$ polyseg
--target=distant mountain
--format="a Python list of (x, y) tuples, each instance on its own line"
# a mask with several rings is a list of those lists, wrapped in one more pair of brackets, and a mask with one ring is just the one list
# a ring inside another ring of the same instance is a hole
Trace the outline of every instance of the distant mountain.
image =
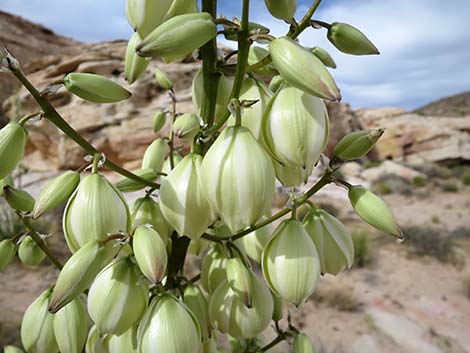
[(470, 90), (469, 92), (465, 92), (455, 95), (443, 98), (431, 103), (416, 110), (415, 111), (416, 114), (428, 116), (453, 117), (461, 117), (470, 115)]

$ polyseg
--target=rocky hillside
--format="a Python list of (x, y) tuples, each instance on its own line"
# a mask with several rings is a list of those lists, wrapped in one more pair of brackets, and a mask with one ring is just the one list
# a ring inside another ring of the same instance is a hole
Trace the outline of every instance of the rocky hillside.
[[(42, 68), (30, 64), (35, 61), (46, 56), (73, 52), (77, 43), (73, 40), (56, 34), (49, 29), (26, 20), (18, 16), (13, 15), (0, 11), (0, 44), (7, 47), (21, 62), (24, 70), (28, 73), (33, 72)], [(0, 106), (3, 101), (19, 88), (18, 82), (8, 75), (0, 75)], [(0, 110), (0, 125), (2, 122), (2, 115)]]
[(466, 116), (470, 115), (470, 92), (466, 92), (452, 96), (443, 98), (422, 107), (416, 110), (415, 113), (422, 115), (440, 116), (451, 117), (459, 117)]

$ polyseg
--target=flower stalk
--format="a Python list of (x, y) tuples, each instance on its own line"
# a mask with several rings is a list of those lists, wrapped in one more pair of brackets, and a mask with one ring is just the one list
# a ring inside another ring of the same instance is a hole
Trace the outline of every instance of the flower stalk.
[[(44, 112), (44, 116), (57, 127), (89, 154), (92, 155), (101, 154), (98, 150), (87, 141), (75, 130), (68, 124), (50, 103), (32, 84), (19, 67), (11, 66), (10, 70), (29, 92), (33, 97)], [(159, 184), (147, 180), (136, 175), (124, 168), (118, 165), (109, 159), (106, 159), (102, 165), (130, 179), (132, 179), (149, 187), (159, 188)]]

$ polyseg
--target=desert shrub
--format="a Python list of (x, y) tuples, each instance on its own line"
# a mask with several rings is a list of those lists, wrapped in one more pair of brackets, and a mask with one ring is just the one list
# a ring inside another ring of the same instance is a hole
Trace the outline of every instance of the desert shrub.
[(406, 238), (405, 242), (408, 246), (409, 255), (420, 256), (429, 256), (435, 258), (441, 262), (446, 263), (455, 263), (457, 260), (455, 249), (455, 243), (452, 237), (451, 237), (442, 230), (424, 226), (413, 226), (402, 229)]
[(470, 278), (465, 278), (463, 281), (462, 286), (463, 284), (463, 290), (465, 295), (469, 300), (470, 298)]
[(431, 222), (434, 224), (439, 224), (441, 222), (439, 217), (437, 215), (433, 215), (431, 219)]
[(332, 308), (336, 309), (340, 311), (356, 311), (360, 308), (360, 303), (355, 295), (353, 288), (344, 284), (336, 284), (334, 285), (328, 285), (324, 287), (319, 287), (314, 293), (311, 299), (316, 302), (323, 303)]
[(447, 192), (457, 192), (459, 189), (457, 182), (453, 181), (446, 181), (444, 182), (438, 183), (439, 186), (442, 191)]
[(411, 184), (416, 187), (422, 187), (427, 185), (428, 184), (428, 180), (424, 177), (420, 176), (417, 176), (412, 179)]
[(354, 267), (358, 268), (362, 268), (370, 265), (372, 260), (371, 256), (369, 235), (364, 231), (362, 232), (354, 232), (351, 234), (354, 246)]
[(429, 179), (447, 179), (451, 177), (452, 177), (452, 172), (449, 168), (433, 163), (425, 163), (418, 165), (412, 167), (426, 175)]
[(376, 161), (368, 160), (363, 164), (363, 168), (366, 169), (373, 168), (381, 165), (382, 163), (382, 161)]
[(413, 193), (413, 188), (407, 180), (397, 175), (393, 174), (387, 174), (377, 179), (372, 186), (372, 190), (380, 194), (389, 194), (394, 193), (403, 195), (408, 196)]

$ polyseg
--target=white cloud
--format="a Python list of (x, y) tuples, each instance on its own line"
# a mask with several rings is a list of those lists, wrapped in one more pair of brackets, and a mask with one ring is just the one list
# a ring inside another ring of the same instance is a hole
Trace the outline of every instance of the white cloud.
[[(392, 2), (375, 0), (323, 2), (318, 11), (316, 18), (329, 22), (345, 22), (360, 28), (374, 42), (381, 52), (381, 56), (360, 57), (350, 56), (337, 51), (326, 38), (326, 30), (309, 29), (300, 38), (302, 44), (309, 46), (318, 45), (328, 50), (338, 64), (338, 69), (332, 71), (342, 91), (344, 101), (350, 102), (355, 106), (367, 106), (398, 105), (407, 108), (414, 108), (438, 98), (470, 89), (470, 23), (468, 17), (470, 10), (470, 2), (466, 0), (456, 0), (446, 3), (436, 0), (396, 0)], [(266, 14), (258, 11), (256, 20), (270, 25), (275, 35), (285, 33), (287, 26), (280, 21), (273, 20)], [(307, 10), (303, 5), (299, 10), (300, 15)]]

